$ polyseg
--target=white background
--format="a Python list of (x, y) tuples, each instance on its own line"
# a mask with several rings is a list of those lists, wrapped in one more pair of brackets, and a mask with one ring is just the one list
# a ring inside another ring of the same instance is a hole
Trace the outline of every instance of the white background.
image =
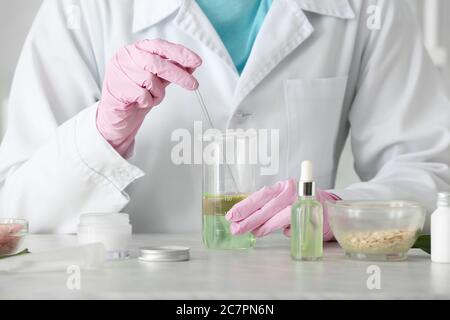
[[(42, 0), (0, 0), (0, 41), (1, 45), (0, 58), (0, 139), (5, 128), (4, 103), (8, 94), (15, 67), (24, 39)], [(439, 1), (440, 10), (438, 34), (439, 42), (448, 49), (450, 62), (450, 1), (446, 0), (436, 0)], [(353, 160), (349, 145), (347, 145), (342, 156), (341, 163), (338, 173), (337, 184), (337, 188), (344, 187), (358, 179), (353, 170)], [(409, 0), (416, 8), (420, 20), (422, 21), (423, 11), (423, 5), (430, 0)], [(446, 68), (442, 69), (445, 78), (448, 84), (450, 84), (450, 69), (447, 64)], [(22, 88), (25, 92), (27, 88)]]

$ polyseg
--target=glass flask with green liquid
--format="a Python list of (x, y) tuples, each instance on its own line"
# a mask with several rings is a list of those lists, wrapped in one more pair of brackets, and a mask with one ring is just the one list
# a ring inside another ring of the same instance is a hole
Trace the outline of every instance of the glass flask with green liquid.
[(254, 247), (256, 241), (254, 236), (250, 233), (235, 236), (230, 233), (230, 224), (225, 217), (228, 211), (236, 204), (243, 200), (250, 194), (255, 191), (255, 165), (251, 162), (249, 158), (253, 136), (243, 134), (228, 134), (217, 134), (207, 139), (207, 143), (204, 142), (204, 155), (206, 154), (203, 165), (202, 237), (204, 245), (210, 249), (248, 249)]
[(255, 243), (255, 237), (251, 234), (247, 234), (234, 236), (230, 232), (230, 223), (226, 220), (225, 215), (233, 206), (247, 197), (246, 195), (235, 194), (223, 195), (216, 195), (204, 194), (203, 199), (203, 241), (206, 247), (213, 249), (245, 249), (253, 247)]
[(302, 164), (301, 176), (298, 189), (299, 193), (299, 200), (292, 206), (291, 227), (291, 255), (293, 260), (314, 261), (321, 260), (323, 256), (323, 208), (320, 202), (315, 198), (315, 184), (313, 180), (312, 169), (312, 165), (311, 161), (304, 161)]

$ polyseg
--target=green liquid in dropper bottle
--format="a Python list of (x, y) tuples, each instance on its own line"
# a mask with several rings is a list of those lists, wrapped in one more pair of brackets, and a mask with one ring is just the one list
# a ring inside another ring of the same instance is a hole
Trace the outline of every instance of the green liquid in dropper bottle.
[(299, 200), (292, 206), (291, 217), (291, 255), (294, 260), (314, 261), (321, 260), (323, 256), (323, 209), (321, 204), (315, 197), (315, 186), (312, 175), (312, 164), (309, 160), (302, 163), (302, 176), (299, 183)]

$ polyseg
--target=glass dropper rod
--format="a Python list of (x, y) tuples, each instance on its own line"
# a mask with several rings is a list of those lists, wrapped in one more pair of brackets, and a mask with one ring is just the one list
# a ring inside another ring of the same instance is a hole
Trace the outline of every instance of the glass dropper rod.
[(207, 120), (210, 127), (210, 128), (214, 129), (215, 128), (213, 124), (212, 120), (210, 116), (207, 108), (201, 93), (200, 92), (198, 88), (195, 92), (200, 106), (201, 106), (202, 112), (204, 116)]
[[(210, 128), (212, 129), (216, 129), (213, 123), (202, 95), (199, 89), (195, 90), (195, 91), (199, 105), (200, 105), (202, 112), (204, 116), (207, 120)], [(231, 178), (233, 182), (236, 192), (239, 192), (238, 186), (230, 166), (229, 166), (227, 162), (226, 166), (229, 172)]]

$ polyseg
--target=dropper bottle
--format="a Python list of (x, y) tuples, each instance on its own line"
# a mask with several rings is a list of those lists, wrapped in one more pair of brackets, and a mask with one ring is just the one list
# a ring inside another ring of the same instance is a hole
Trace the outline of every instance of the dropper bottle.
[(292, 206), (291, 225), (291, 255), (293, 260), (314, 261), (321, 260), (323, 256), (323, 208), (320, 202), (316, 199), (315, 195), (316, 191), (315, 184), (313, 177), (312, 161), (303, 161), (301, 168), (301, 175), (298, 187), (299, 200)]

